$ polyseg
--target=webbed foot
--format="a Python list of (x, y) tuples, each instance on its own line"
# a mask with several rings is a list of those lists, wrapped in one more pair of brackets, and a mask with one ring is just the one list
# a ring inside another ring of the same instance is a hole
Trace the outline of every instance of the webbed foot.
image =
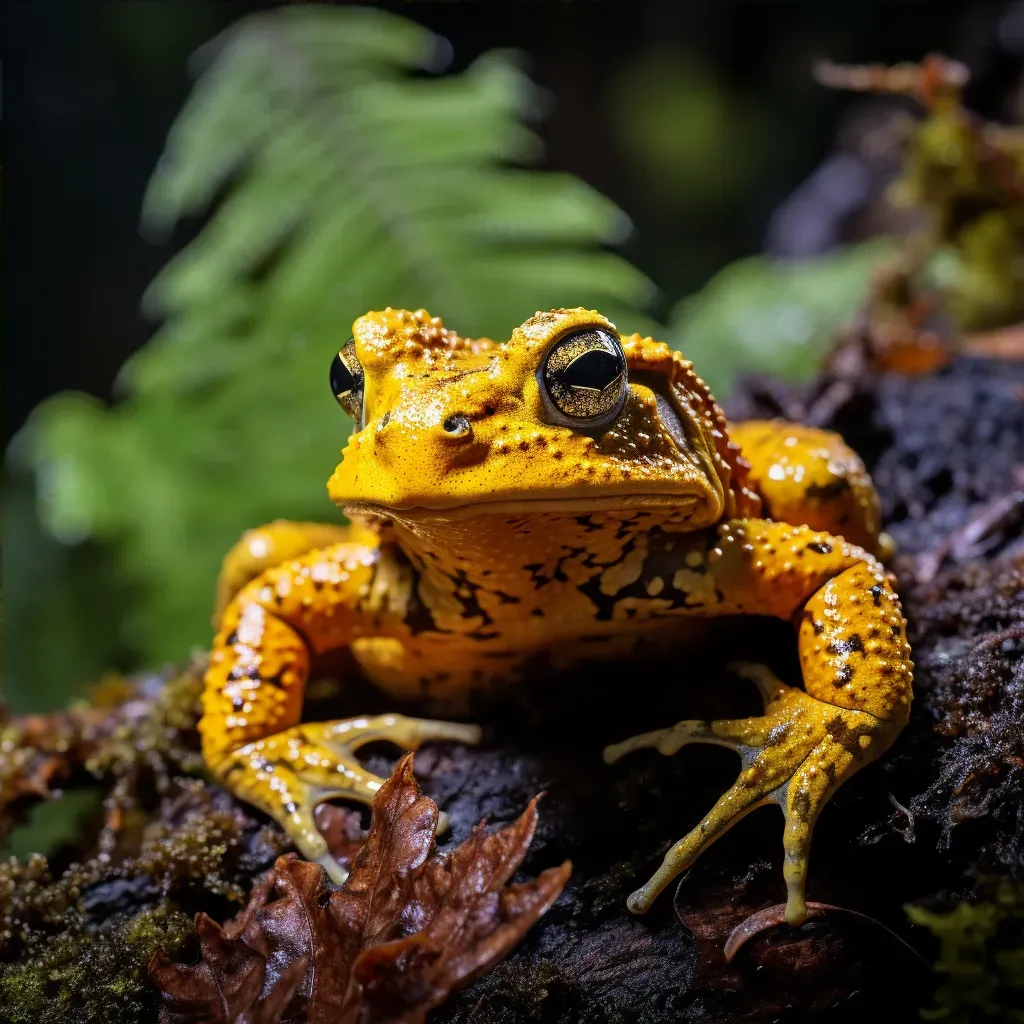
[(777, 803), (784, 813), (784, 874), (787, 887), (786, 921), (797, 926), (806, 918), (805, 887), (812, 830), (820, 810), (842, 782), (888, 746), (896, 731), (868, 713), (837, 707), (815, 699), (802, 690), (781, 683), (766, 666), (738, 662), (729, 668), (758, 685), (766, 711), (762, 717), (711, 721), (683, 721), (672, 727), (632, 737), (604, 749), (604, 761), (610, 764), (636, 749), (653, 748), (669, 756), (690, 742), (723, 745), (739, 753), (744, 766), (735, 784), (721, 797), (702, 821), (666, 853), (663, 863), (649, 881), (628, 898), (629, 910), (638, 914), (646, 912), (663, 889), (720, 836), (749, 812), (768, 803)]
[(387, 741), (410, 751), (429, 741), (452, 741), (476, 745), (482, 734), (478, 726), (386, 714), (319, 723), (304, 723), (240, 747), (215, 767), (217, 775), (235, 794), (270, 814), (289, 835), (304, 858), (321, 863), (334, 883), (343, 884), (348, 874), (334, 859), (313, 819), (316, 806), (329, 799), (344, 798), (369, 804), (385, 781), (364, 768), (354, 755), (360, 748), (372, 742)]

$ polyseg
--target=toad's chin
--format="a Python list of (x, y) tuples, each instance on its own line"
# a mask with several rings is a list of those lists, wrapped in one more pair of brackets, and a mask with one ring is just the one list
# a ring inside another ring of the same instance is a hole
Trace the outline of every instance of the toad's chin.
[(430, 507), (423, 505), (396, 507), (370, 502), (350, 502), (342, 506), (347, 516), (367, 516), (414, 523), (426, 520), (437, 521), (452, 521), (486, 515), (525, 515), (548, 514), (583, 515), (588, 513), (645, 510), (657, 511), (673, 518), (677, 516), (689, 519), (699, 507), (708, 503), (696, 497), (683, 494), (647, 494), (646, 493), (566, 497), (509, 497), (498, 500), (483, 500), (442, 507)]

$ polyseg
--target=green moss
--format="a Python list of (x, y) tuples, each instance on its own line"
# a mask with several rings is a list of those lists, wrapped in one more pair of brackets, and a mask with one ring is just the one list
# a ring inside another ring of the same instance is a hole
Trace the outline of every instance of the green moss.
[[(89, 709), (108, 709), (115, 714), (107, 716), (117, 724), (98, 738), (94, 748), (84, 765), (92, 775), (122, 777), (155, 764), (158, 781), (164, 781), (168, 770), (178, 768), (189, 773), (203, 772), (202, 760), (195, 745), (195, 727), (199, 717), (205, 658), (201, 658), (164, 680), (156, 680), (155, 694), (145, 694), (146, 684), (115, 676), (89, 693)], [(144, 711), (133, 716), (130, 710), (140, 697), (144, 703)], [(121, 711), (121, 721), (116, 720), (117, 711)]]
[[(74, 787), (93, 786), (97, 781), (103, 785), (108, 815), (129, 817), (141, 804), (176, 790), (176, 777), (204, 773), (196, 729), (199, 716), (204, 662), (198, 657), (190, 665), (164, 674), (133, 678), (111, 675), (63, 713), (14, 719), (0, 731), (0, 843), (25, 806), (67, 783)], [(17, 830), (3, 848), (8, 856), (30, 851), (50, 854), (62, 843), (78, 838), (79, 826), (96, 808), (97, 792), (88, 797), (58, 800), (33, 817), (29, 827)]]
[(940, 951), (934, 970), (944, 979), (935, 992), (936, 1007), (922, 1011), (923, 1018), (966, 1024), (977, 1022), (1024, 1022), (1024, 886), (1002, 883), (990, 900), (976, 903), (960, 902), (944, 912), (911, 905), (905, 909), (913, 923), (926, 926), (939, 941)]
[(90, 1024), (102, 1021), (137, 1021), (154, 1014), (155, 995), (146, 973), (146, 965), (158, 946), (170, 953), (181, 949), (194, 933), (190, 919), (180, 911), (167, 905), (110, 920), (97, 932), (80, 931), (75, 927), (42, 942), (36, 954), (24, 962), (0, 966), (0, 1005), (11, 1024), (58, 1021), (62, 1024)]
[[(0, 1019), (6, 1024), (41, 1021), (68, 1024), (156, 1019), (156, 995), (145, 971), (157, 947), (174, 956), (194, 933), (190, 917), (181, 910), (181, 904), (223, 909), (223, 901), (241, 902), (255, 875), (266, 869), (289, 844), (281, 830), (254, 817), (222, 791), (186, 774), (202, 771), (196, 728), (202, 679), (200, 661), (182, 671), (138, 680), (112, 676), (90, 693), (88, 700), (56, 715), (15, 720), (6, 729), (0, 756), (0, 794), (28, 800), (65, 781), (103, 791), (105, 824), (79, 846), (83, 860), (56, 874), (42, 854), (0, 862)], [(68, 810), (68, 801), (59, 797), (45, 807)]]
[[(193, 781), (178, 801), (179, 812), (171, 815), (168, 820), (154, 822), (144, 830), (140, 851), (131, 870), (153, 877), (163, 886), (184, 887), (197, 882), (207, 892), (238, 902), (244, 901), (248, 889), (249, 871), (270, 865), (273, 858), (288, 848), (289, 842), (279, 829), (271, 825), (254, 828), (254, 822), (236, 805), (217, 807), (210, 791), (201, 782)], [(258, 861), (262, 851), (264, 863)]]

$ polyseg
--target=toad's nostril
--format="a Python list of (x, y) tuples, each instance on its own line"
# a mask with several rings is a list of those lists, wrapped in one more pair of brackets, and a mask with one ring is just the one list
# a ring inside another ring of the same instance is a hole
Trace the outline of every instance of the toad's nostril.
[(468, 436), (471, 432), (471, 425), (467, 417), (462, 414), (454, 414), (446, 419), (442, 425), (445, 432), (451, 437), (456, 438), (460, 438)]

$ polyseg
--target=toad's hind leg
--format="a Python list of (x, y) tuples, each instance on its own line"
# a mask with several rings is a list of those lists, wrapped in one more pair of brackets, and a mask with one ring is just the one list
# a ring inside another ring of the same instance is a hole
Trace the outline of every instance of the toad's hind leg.
[(744, 764), (738, 779), (697, 826), (668, 852), (656, 874), (628, 901), (633, 912), (644, 913), (666, 885), (729, 827), (753, 809), (767, 803), (779, 803), (785, 815), (784, 843), (788, 922), (798, 925), (807, 916), (804, 893), (811, 834), (816, 818), (832, 794), (851, 774), (886, 751), (908, 720), (913, 668), (899, 601), (880, 565), (863, 551), (827, 534), (764, 520), (736, 520), (722, 524), (712, 539), (694, 540), (684, 555), (686, 565), (703, 569), (699, 576), (705, 613), (771, 615), (796, 623), (804, 691), (782, 684), (763, 668), (745, 665), (741, 671), (758, 684), (765, 702), (764, 715), (746, 719), (705, 722), (688, 721), (608, 747), (604, 758), (611, 763), (630, 751), (649, 747), (671, 754), (687, 743), (717, 743), (738, 751)]
[[(686, 744), (699, 743), (721, 745), (739, 753), (743, 767), (737, 780), (696, 827), (671, 848), (655, 875), (629, 898), (628, 907), (635, 913), (644, 913), (664, 887), (747, 813), (766, 804), (777, 803), (784, 813), (784, 876), (788, 889), (787, 920), (798, 924), (805, 914), (804, 893), (812, 831), (819, 812), (838, 786), (862, 765), (878, 722), (870, 715), (826, 705), (798, 689), (783, 684), (764, 666), (737, 662), (729, 667), (757, 684), (766, 708), (763, 717), (731, 720), (681, 722), (674, 726), (634, 737), (605, 749), (605, 759), (608, 764), (637, 749), (652, 748), (670, 756)], [(836, 746), (837, 731), (843, 738)]]
[(751, 465), (751, 481), (763, 499), (767, 518), (841, 536), (885, 561), (894, 553), (893, 541), (881, 528), (880, 506), (876, 490), (860, 457), (836, 433), (780, 420), (751, 420), (735, 423), (730, 428), (730, 437), (741, 446), (743, 454)]
[(233, 793), (276, 819), (306, 858), (319, 861), (335, 881), (344, 881), (344, 871), (333, 859), (313, 819), (316, 806), (327, 799), (346, 798), (369, 803), (383, 781), (360, 765), (354, 754), (363, 744), (384, 739), (410, 750), (431, 739), (476, 743), (480, 732), (475, 726), (387, 715), (318, 723), (300, 723), (303, 694), (310, 666), (310, 652), (319, 653), (371, 633), (401, 637), (414, 583), (410, 566), (398, 557), (369, 544), (343, 543), (313, 552), (262, 573), (239, 591), (224, 610), (206, 674), (200, 730), (204, 760), (214, 777)]

